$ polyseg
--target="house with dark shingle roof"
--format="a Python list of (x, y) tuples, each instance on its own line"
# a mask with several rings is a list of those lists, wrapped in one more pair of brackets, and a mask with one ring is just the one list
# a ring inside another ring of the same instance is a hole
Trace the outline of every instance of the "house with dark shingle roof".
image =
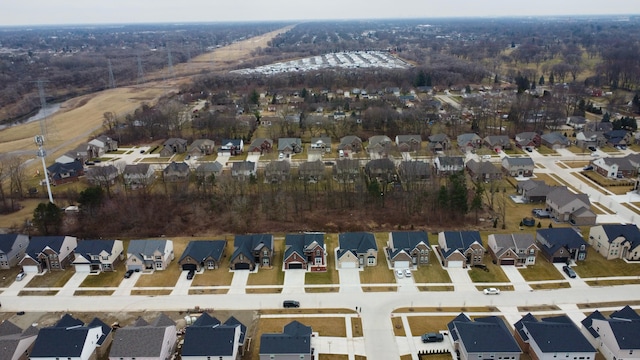
[(268, 267), (273, 265), (274, 245), (273, 234), (251, 234), (249, 235), (236, 235), (234, 241), (234, 251), (230, 259), (230, 268), (233, 270), (248, 270), (253, 271), (256, 267), (263, 266)]
[(312, 345), (312, 328), (297, 321), (293, 321), (285, 325), (282, 333), (266, 333), (261, 335), (260, 341), (259, 360), (283, 360), (292, 359), (309, 360), (313, 359), (314, 348)]
[(135, 358), (149, 360), (165, 360), (170, 358), (176, 345), (177, 336), (175, 322), (162, 313), (150, 324), (140, 318), (132, 325), (119, 328), (115, 333), (109, 356), (109, 360), (131, 359)]
[(79, 177), (84, 175), (84, 166), (81, 161), (77, 159), (73, 161), (68, 163), (62, 163), (56, 162), (48, 167), (47, 168), (50, 183), (53, 185), (59, 185), (79, 180)]
[(575, 225), (595, 225), (597, 215), (591, 211), (591, 206), (589, 198), (587, 194), (578, 194), (574, 193), (565, 187), (557, 187), (547, 195), (546, 206), (552, 218), (561, 222), (568, 222)]
[(387, 256), (393, 268), (407, 269), (413, 267), (417, 268), (428, 264), (429, 260), (430, 248), (427, 233), (423, 231), (407, 231), (403, 232), (390, 232), (387, 244), (386, 251)]
[(515, 139), (516, 146), (519, 148), (538, 148), (541, 142), (541, 138), (539, 134), (535, 132), (524, 132), (516, 134)]
[(356, 153), (362, 151), (362, 141), (359, 137), (352, 135), (342, 137), (338, 146), (337, 150), (343, 150), (346, 157), (350, 153)]
[(127, 164), (123, 171), (123, 180), (125, 187), (133, 188), (134, 189), (138, 187), (143, 187), (147, 186), (151, 184), (155, 178), (155, 173), (153, 169), (149, 163), (139, 163), (137, 164)]
[(640, 231), (636, 225), (632, 224), (605, 224), (601, 225), (590, 227), (588, 242), (594, 249), (608, 260), (615, 259), (622, 259), (630, 261), (635, 261), (640, 260)]
[(533, 160), (529, 157), (507, 157), (505, 156), (502, 161), (502, 168), (505, 173), (509, 176), (516, 177), (529, 177), (533, 176), (533, 172), (535, 167)]
[(552, 149), (564, 148), (570, 146), (570, 140), (560, 132), (554, 132), (550, 133), (544, 134), (541, 137), (541, 144), (546, 146)]
[(98, 273), (102, 271), (114, 271), (117, 264), (124, 259), (123, 250), (123, 242), (120, 240), (82, 240), (78, 241), (75, 251), (75, 259), (72, 264), (74, 265), (76, 272), (85, 272)]
[(291, 175), (291, 162), (284, 160), (282, 161), (274, 160), (267, 163), (264, 170), (264, 183), (279, 183), (286, 180), (290, 179)]
[(8, 269), (17, 265), (24, 256), (29, 243), (29, 239), (28, 235), (12, 233), (14, 234), (0, 234), (0, 269)]
[(498, 152), (503, 150), (507, 150), (512, 148), (511, 141), (507, 135), (489, 135), (484, 138), (483, 141), (485, 145), (494, 151)]
[(377, 258), (378, 248), (375, 237), (372, 233), (364, 232), (355, 232), (351, 233), (341, 233), (338, 240), (339, 244), (337, 252), (337, 262), (338, 268), (357, 268), (371, 266), (375, 266), (377, 263)]
[(469, 317), (462, 313), (447, 324), (449, 335), (453, 341), (454, 350), (460, 353), (459, 360), (484, 359), (510, 359), (519, 360), (522, 352), (511, 332), (501, 318), (494, 316), (476, 318), (472, 321)]
[(192, 270), (199, 271), (203, 269), (209, 269), (211, 270), (219, 268), (227, 242), (224, 240), (198, 240), (194, 241), (190, 241), (181, 256), (178, 262), (182, 269), (183, 270)]
[(538, 229), (536, 232), (536, 243), (540, 249), (543, 256), (549, 261), (555, 263), (565, 263), (570, 260), (578, 261), (585, 260), (587, 255), (587, 244), (584, 240), (581, 235), (571, 228), (550, 228), (548, 229)]
[(196, 177), (202, 181), (209, 180), (213, 175), (213, 179), (219, 177), (222, 173), (224, 165), (216, 161), (214, 162), (208, 162), (202, 163), (196, 168), (195, 173)]
[(597, 310), (586, 317), (582, 322), (582, 333), (590, 343), (600, 351), (607, 360), (620, 359), (624, 359), (640, 351), (640, 317), (637, 312), (627, 305), (620, 310), (613, 312), (608, 318)]
[(379, 181), (391, 182), (396, 175), (395, 164), (391, 159), (387, 158), (382, 158), (378, 159), (374, 159), (367, 162), (365, 166), (365, 172), (371, 181), (372, 180), (376, 179)]
[(311, 141), (310, 146), (310, 151), (321, 152), (325, 152), (330, 153), (331, 151), (331, 138), (327, 136), (322, 136), (324, 137), (312, 137), (310, 141)]
[(190, 170), (189, 165), (184, 162), (176, 163), (177, 162), (172, 162), (166, 166), (163, 170), (163, 182), (185, 182), (189, 180)]
[(300, 234), (287, 234), (285, 237), (285, 249), (283, 261), (284, 265), (284, 269), (303, 269), (313, 271), (326, 271), (326, 252), (324, 238), (324, 233), (302, 233)]
[(279, 138), (278, 141), (278, 153), (290, 155), (293, 154), (301, 153), (303, 149), (302, 147), (301, 138)]
[(104, 334), (102, 326), (98, 325), (90, 326), (85, 326), (83, 322), (73, 318), (67, 314), (67, 316), (53, 326), (40, 329), (29, 358), (32, 359), (62, 359), (89, 360), (96, 357), (96, 350), (98, 346), (98, 342)]
[(0, 359), (22, 360), (26, 359), (26, 356), (32, 352), (32, 349), (38, 333), (38, 328), (32, 325), (24, 330), (19, 327), (8, 320), (5, 320), (0, 323)]
[(266, 138), (256, 138), (251, 142), (247, 151), (250, 154), (257, 155), (261, 155), (265, 153), (271, 153), (273, 146), (273, 140)]
[(233, 162), (231, 170), (231, 176), (237, 179), (242, 180), (246, 180), (253, 176), (257, 175), (256, 174), (257, 163), (250, 161), (242, 161), (240, 162)]
[(164, 270), (168, 267), (170, 262), (174, 259), (173, 242), (172, 240), (160, 239), (149, 239), (145, 240), (131, 240), (128, 245), (127, 252), (127, 257), (126, 264), (127, 270), (149, 271), (160, 270)]
[(482, 263), (482, 259), (485, 252), (480, 235), (479, 231), (446, 231), (438, 233), (438, 250), (441, 256), (442, 264), (445, 267), (465, 268), (471, 266)]
[(335, 180), (342, 183), (352, 182), (356, 180), (360, 177), (360, 169), (359, 160), (353, 159), (344, 158), (339, 160), (335, 162), (332, 169)]
[(631, 144), (633, 140), (631, 133), (626, 130), (622, 129), (617, 129), (619, 130), (614, 130), (608, 131), (603, 134), (606, 139), (607, 143), (612, 146), (625, 146)]
[(430, 151), (435, 152), (444, 151), (450, 148), (450, 140), (448, 136), (443, 133), (435, 134), (428, 137), (428, 142), (427, 147)]
[(397, 135), (395, 139), (396, 145), (400, 152), (412, 152), (419, 151), (421, 148), (422, 139), (420, 135)]
[(458, 147), (464, 152), (471, 151), (471, 150), (480, 148), (482, 143), (482, 139), (477, 134), (473, 133), (466, 133), (458, 135), (457, 140)]
[(195, 139), (189, 147), (188, 153), (190, 156), (197, 157), (215, 154), (215, 141), (208, 139)]
[(194, 323), (186, 328), (181, 354), (182, 359), (189, 360), (211, 359), (234, 360), (238, 359), (242, 352), (246, 330), (246, 327), (235, 318), (231, 317), (223, 324), (217, 319), (210, 316), (204, 312)]
[(421, 181), (428, 180), (431, 175), (431, 168), (430, 164), (420, 160), (413, 160), (411, 161), (402, 161), (398, 167), (398, 174), (401, 179), (403, 183), (417, 181)]
[(19, 263), (25, 273), (40, 273), (46, 270), (64, 270), (70, 265), (74, 259), (74, 251), (77, 245), (77, 238), (69, 236), (39, 236), (31, 238), (28, 245), (24, 256)]
[(226, 155), (233, 156), (238, 155), (242, 153), (244, 149), (244, 141), (241, 139), (223, 139), (220, 144), (220, 148), (218, 150), (218, 155)]
[(555, 357), (560, 353), (564, 359), (574, 359), (595, 360), (596, 350), (589, 342), (568, 316), (564, 315), (539, 319), (538, 321), (530, 312), (524, 317), (514, 324), (514, 337), (524, 352), (529, 353), (532, 359), (547, 359)]
[(547, 185), (544, 181), (538, 180), (533, 180), (529, 180), (523, 181), (518, 182), (517, 187), (517, 192), (521, 195), (524, 202), (527, 203), (541, 203), (545, 202), (548, 194), (556, 188), (555, 186), (551, 186)]
[(391, 149), (393, 144), (392, 139), (385, 135), (373, 135), (368, 140), (368, 145), (366, 149), (367, 153), (372, 154), (384, 155), (388, 153)]
[(494, 262), (500, 265), (514, 265), (518, 266), (529, 265), (535, 265), (536, 257), (539, 249), (532, 234), (524, 233), (516, 233), (512, 234), (489, 234), (488, 239), (487, 246)]
[(176, 138), (169, 138), (163, 143), (163, 147), (160, 151), (160, 157), (170, 157), (175, 154), (184, 153), (187, 151), (187, 145), (188, 143), (186, 139)]
[(490, 162), (486, 161), (476, 161), (475, 159), (471, 159), (466, 163), (466, 167), (472, 179), (476, 181), (486, 181), (497, 180), (502, 179), (503, 174), (501, 170)]
[(298, 173), (299, 179), (310, 182), (323, 180), (325, 177), (325, 165), (320, 159), (315, 161), (308, 161), (300, 163), (298, 167)]
[(102, 335), (96, 343), (96, 354), (98, 359), (106, 358), (109, 349), (113, 339), (113, 331), (112, 327), (108, 325), (98, 318), (96, 316), (86, 327), (93, 328), (97, 326), (102, 327)]

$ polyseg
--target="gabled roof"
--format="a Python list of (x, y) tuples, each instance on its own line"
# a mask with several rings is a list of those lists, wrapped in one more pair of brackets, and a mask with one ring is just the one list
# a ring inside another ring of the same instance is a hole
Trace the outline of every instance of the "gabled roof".
[(548, 229), (537, 229), (537, 235), (543, 238), (544, 242), (542, 244), (542, 250), (548, 251), (549, 255), (555, 253), (559, 248), (564, 247), (568, 249), (576, 249), (583, 245), (587, 245), (583, 238), (574, 230), (571, 228), (552, 228)]
[(272, 139), (264, 138), (257, 138), (253, 140), (250, 145), (249, 148), (252, 149), (259, 147), (266, 142), (270, 144), (271, 146), (273, 145), (273, 141)]
[(38, 254), (47, 247), (48, 247), (59, 253), (64, 241), (65, 236), (33, 236), (30, 240), (25, 253), (33, 258), (37, 258)]
[(240, 139), (223, 139), (221, 142), (221, 146), (231, 146), (240, 147), (242, 142), (242, 140)]
[(148, 174), (150, 166), (150, 164), (146, 163), (140, 163), (136, 164), (127, 164), (124, 169), (123, 173), (124, 175), (128, 175), (139, 174), (144, 175)]
[(595, 352), (594, 348), (568, 317), (564, 316), (556, 316), (558, 317), (545, 318), (540, 321), (536, 321), (529, 318), (525, 321), (524, 319), (519, 322), (521, 327), (526, 329), (529, 334), (529, 339), (534, 341), (543, 353), (559, 353), (582, 352)]
[(640, 320), (640, 315), (628, 305), (627, 305), (620, 310), (613, 312), (610, 316), (611, 319), (630, 320)]
[(228, 326), (224, 325), (218, 326), (192, 326), (186, 328), (182, 350), (182, 356), (211, 356), (220, 357), (233, 355), (235, 350), (240, 343), (235, 342), (236, 332), (240, 332), (239, 326)]
[(61, 319), (57, 321), (55, 325), (52, 327), (69, 328), (81, 326), (84, 326), (84, 322), (81, 321), (68, 314), (64, 314)]
[(398, 144), (402, 143), (406, 143), (413, 142), (421, 143), (422, 139), (420, 135), (397, 135), (396, 140)]
[(526, 249), (532, 245), (536, 246), (535, 245), (535, 240), (532, 234), (526, 233), (516, 233), (512, 234), (490, 234), (494, 239), (497, 246), (496, 255), (499, 256), (510, 249), (513, 249), (516, 253), (520, 252), (517, 250), (522, 250)]
[(304, 233), (302, 234), (287, 234), (285, 237), (285, 248), (284, 259), (286, 259), (293, 254), (296, 253), (300, 255), (303, 259), (305, 256), (305, 252), (308, 248), (318, 246), (322, 247), (324, 249), (324, 233)]
[(196, 169), (196, 173), (204, 173), (213, 172), (211, 173), (221, 172), (223, 168), (223, 165), (217, 161), (213, 162), (211, 162), (201, 163)]
[(168, 165), (167, 165), (163, 171), (164, 174), (168, 174), (170, 172), (184, 173), (188, 173), (190, 170), (189, 165), (184, 162), (177, 163), (173, 161)]
[(232, 165), (232, 170), (235, 171), (255, 171), (256, 167), (256, 163), (249, 161), (242, 161), (240, 162), (233, 162)]
[(193, 141), (189, 148), (190, 150), (199, 149), (202, 147), (208, 146), (212, 147), (215, 146), (215, 142), (213, 140), (207, 139), (197, 139)]
[(21, 334), (23, 330), (19, 327), (10, 321), (9, 320), (5, 320), (0, 323), (0, 337), (3, 337), (9, 335)]
[(159, 251), (160, 253), (164, 253), (166, 247), (169, 240), (159, 239), (149, 239), (145, 240), (132, 240), (130, 241), (127, 249), (127, 253), (137, 255), (141, 254), (149, 256), (153, 255), (155, 251)]
[(152, 326), (161, 327), (175, 326), (176, 324), (175, 322), (166, 315), (164, 313), (160, 313), (160, 315), (153, 321)]
[(378, 159), (374, 159), (367, 162), (365, 166), (365, 170), (371, 172), (369, 171), (379, 170), (388, 172), (392, 172), (395, 171), (395, 165), (393, 161), (388, 158), (382, 158)]
[(451, 166), (458, 167), (462, 168), (464, 165), (464, 158), (460, 156), (438, 156), (437, 158), (438, 162), (441, 167)]
[(221, 322), (215, 317), (210, 316), (207, 312), (203, 313), (193, 322), (191, 326), (207, 326), (211, 327), (216, 326), (221, 324)]
[(475, 159), (471, 159), (466, 163), (466, 167), (474, 174), (497, 174), (502, 172), (494, 165), (490, 162), (486, 161), (476, 161)]
[(444, 237), (446, 248), (442, 249), (444, 256), (447, 257), (451, 254), (457, 250), (463, 253), (470, 248), (472, 244), (477, 243), (482, 247), (482, 242), (479, 231), (444, 231)]
[(226, 244), (226, 240), (200, 240), (196, 241), (190, 241), (180, 257), (179, 261), (182, 261), (185, 257), (189, 256), (194, 259), (201, 262), (210, 257), (216, 260), (216, 261), (220, 261), (224, 251)]
[(294, 321), (284, 326), (283, 333), (277, 334), (262, 334), (260, 344), (260, 354), (311, 354), (311, 328), (302, 324), (297, 321)]
[(21, 234), (0, 234), (0, 252), (2, 252), (6, 254), (10, 252), (12, 249), (17, 239)]
[(383, 145), (389, 143), (393, 142), (392, 141), (388, 136), (384, 135), (373, 135), (375, 136), (371, 136), (368, 140), (369, 144), (370, 147), (379, 144)]
[(581, 323), (589, 332), (594, 338), (598, 338), (599, 334), (592, 328), (592, 324), (594, 319), (604, 320), (606, 319), (604, 315), (597, 310), (596, 309), (593, 313), (589, 314), (586, 318), (581, 321)]
[(451, 322), (449, 328), (454, 329), (459, 340), (464, 346), (468, 353), (474, 353), (521, 352), (520, 348), (502, 319), (494, 316), (482, 318), (477, 318), (471, 322), (465, 315), (465, 318), (455, 319)]
[(503, 158), (503, 163), (504, 165), (505, 161), (508, 166), (527, 166), (534, 167), (535, 165), (533, 160), (529, 157), (507, 157)]
[(590, 202), (588, 194), (578, 193), (579, 194), (574, 193), (565, 187), (556, 187), (547, 195), (547, 200), (553, 203), (557, 204), (558, 207), (562, 207), (577, 199), (583, 203), (586, 207), (590, 207)]
[(341, 137), (340, 144), (350, 144), (354, 142), (354, 141), (357, 142), (361, 143), (362, 141), (360, 138), (354, 135), (349, 135), (342, 138)]
[(73, 173), (81, 171), (84, 167), (82, 162), (77, 159), (72, 162), (66, 163), (59, 163), (57, 162), (47, 167), (47, 171), (55, 177), (60, 174), (69, 173)]
[(90, 260), (90, 255), (98, 255), (104, 251), (105, 252), (111, 255), (115, 244), (115, 240), (81, 240), (77, 242), (77, 246), (75, 250), (76, 255), (81, 255), (86, 258)]
[(569, 140), (562, 133), (558, 132), (551, 132), (553, 133), (543, 134), (541, 137), (542, 140), (547, 142), (551, 144), (562, 144), (567, 145), (569, 144)]
[(425, 162), (420, 160), (416, 161), (413, 161), (402, 161), (399, 166), (399, 171), (401, 171), (404, 175), (408, 177), (425, 176), (429, 176), (431, 172), (431, 166)]
[(301, 145), (301, 139), (299, 138), (279, 138), (278, 141), (278, 150), (280, 151), (284, 150), (288, 147), (292, 149), (297, 146), (300, 147)]
[(187, 140), (186, 139), (176, 138), (169, 138), (162, 144), (165, 146), (181, 145), (185, 145), (187, 144)]
[(230, 259), (236, 258), (239, 254), (243, 254), (247, 259), (253, 259), (253, 252), (259, 250), (265, 246), (272, 251), (274, 249), (273, 242), (273, 234), (251, 234), (249, 235), (236, 235), (234, 239), (234, 247), (235, 249)]
[(356, 254), (362, 253), (366, 253), (370, 249), (378, 250), (377, 244), (374, 236), (372, 233), (364, 232), (354, 232), (350, 233), (339, 233), (339, 250), (350, 250), (355, 251)]
[(325, 166), (323, 162), (319, 160), (315, 160), (317, 161), (309, 161), (303, 162), (299, 164), (299, 172), (324, 172), (325, 170)]
[(466, 134), (461, 134), (457, 136), (457, 139), (458, 145), (463, 144), (465, 144), (469, 142), (474, 142), (481, 141), (481, 139), (477, 134), (473, 133), (464, 133)]
[(391, 232), (390, 247), (395, 251), (401, 250), (410, 251), (416, 248), (420, 243), (424, 244), (429, 248), (429, 242), (427, 233), (423, 231), (407, 231), (405, 232)]
[[(34, 346), (30, 355), (31, 358), (79, 358), (85, 346), (86, 340), (90, 330), (102, 325), (85, 326), (83, 322), (74, 318), (70, 314), (65, 314), (54, 326), (41, 329), (38, 333)], [(99, 333), (102, 335), (102, 328)]]
[(437, 143), (449, 140), (448, 136), (447, 135), (443, 133), (438, 133), (440, 134), (435, 134), (428, 137), (429, 142), (435, 142)]
[(165, 339), (166, 328), (171, 326), (175, 327), (175, 323), (162, 314), (150, 325), (141, 318), (131, 326), (127, 326), (119, 329), (115, 332), (110, 352), (110, 357), (141, 357), (158, 357), (162, 350)]
[(92, 328), (93, 328), (98, 326), (102, 328), (102, 333), (103, 335), (98, 339), (97, 344), (98, 346), (102, 346), (103, 343), (107, 336), (112, 332), (112, 328), (101, 320), (96, 317), (87, 325), (87, 327)]
[(246, 326), (237, 319), (235, 317), (231, 316), (224, 323), (224, 325), (229, 326), (240, 326), (241, 335), (239, 340), (240, 344), (243, 344), (244, 342), (245, 337), (247, 329)]

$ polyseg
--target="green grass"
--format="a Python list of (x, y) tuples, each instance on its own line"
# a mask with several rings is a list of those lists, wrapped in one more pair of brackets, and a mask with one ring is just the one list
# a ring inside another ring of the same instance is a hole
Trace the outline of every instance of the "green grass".
[(488, 282), (492, 283), (509, 282), (508, 278), (499, 265), (493, 264), (492, 260), (490, 255), (484, 254), (483, 262), (486, 266), (489, 271), (484, 270), (479, 268), (473, 267), (469, 271), (469, 276), (473, 282), (484, 283)]
[(593, 249), (589, 245), (586, 260), (578, 262), (576, 266), (573, 267), (577, 274), (582, 278), (591, 278), (615, 276), (640, 276), (640, 267), (636, 264), (629, 264), (620, 259), (607, 260)]
[(546, 146), (539, 146), (537, 149), (538, 152), (543, 155), (554, 155), (558, 153), (553, 149), (550, 148)]
[(271, 268), (262, 267), (255, 273), (250, 274), (247, 281), (247, 285), (283, 285), (284, 281), (284, 273), (282, 269), (282, 264), (285, 245), (283, 240), (274, 240), (274, 247), (275, 252)]
[(419, 266), (417, 270), (413, 271), (413, 276), (416, 283), (451, 283), (450, 277), (447, 271), (439, 264), (437, 256), (430, 250), (429, 257), (429, 264)]
[(561, 273), (545, 258), (539, 254), (538, 254), (535, 265), (529, 265), (525, 268), (520, 268), (518, 269), (523, 277), (527, 281), (557, 280), (563, 280), (564, 278)]
[[(389, 269), (383, 250), (386, 245), (386, 240), (389, 233), (376, 233), (375, 235), (378, 248), (377, 261), (376, 266), (368, 266), (364, 268), (364, 270), (360, 272), (360, 276), (361, 284), (395, 283), (395, 277), (393, 271)], [(371, 291), (386, 291), (384, 290), (377, 290), (374, 286)]]

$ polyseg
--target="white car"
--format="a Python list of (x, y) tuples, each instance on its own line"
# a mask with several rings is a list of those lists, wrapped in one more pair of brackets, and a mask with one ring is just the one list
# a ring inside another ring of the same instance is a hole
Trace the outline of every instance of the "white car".
[(411, 271), (409, 269), (405, 269), (404, 274), (404, 276), (408, 278), (412, 276)]
[(396, 272), (396, 276), (399, 278), (403, 278), (403, 271), (401, 269), (397, 269)]
[(498, 295), (500, 294), (500, 290), (496, 288), (485, 288), (483, 291), (484, 294), (487, 295)]

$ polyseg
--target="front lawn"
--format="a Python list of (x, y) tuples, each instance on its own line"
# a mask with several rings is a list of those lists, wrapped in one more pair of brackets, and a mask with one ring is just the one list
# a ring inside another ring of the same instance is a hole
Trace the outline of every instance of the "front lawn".
[(472, 267), (468, 272), (469, 276), (473, 282), (486, 283), (490, 283), (511, 282), (506, 275), (502, 270), (501, 265), (493, 264), (491, 256), (485, 253), (483, 260), (483, 264), (484, 263), (488, 271), (476, 267)]
[(36, 275), (28, 274), (33, 277), (25, 287), (26, 288), (45, 288), (49, 287), (54, 288), (63, 287), (70, 278), (75, 274), (75, 270), (73, 268), (69, 268), (64, 270), (48, 271), (41, 275)]
[[(270, 268), (264, 267), (260, 267), (258, 271), (250, 274), (247, 281), (247, 285), (283, 285), (284, 281), (284, 273), (282, 269), (283, 256), (284, 252), (284, 240), (274, 240), (274, 255), (272, 265)], [(260, 292), (256, 290), (255, 292)]]
[(438, 332), (441, 330), (447, 330), (447, 324), (453, 320), (454, 316), (409, 316), (407, 317), (411, 332), (413, 336), (418, 336), (428, 332)]
[[(378, 249), (377, 262), (376, 266), (366, 266), (360, 273), (361, 284), (395, 283), (396, 281), (393, 271), (389, 269), (383, 249), (386, 245), (386, 241), (388, 233), (375, 234)], [(371, 290), (374, 291), (382, 291), (380, 290)]]
[(149, 274), (142, 274), (139, 278), (135, 286), (138, 287), (174, 287), (182, 273), (182, 269), (178, 262), (179, 257), (184, 251), (189, 241), (196, 240), (196, 238), (188, 237), (177, 237), (171, 239), (173, 243), (175, 259), (171, 261), (165, 270), (159, 270)]
[(429, 264), (419, 266), (416, 270), (412, 272), (416, 283), (451, 283), (450, 277), (448, 273), (440, 264), (436, 255), (430, 250), (429, 257)]
[[(85, 279), (80, 285), (80, 287), (117, 287), (122, 280), (126, 271), (126, 260), (123, 260), (115, 265), (115, 271), (106, 272), (102, 272), (98, 274), (94, 275), (90, 274)], [(126, 245), (124, 248), (127, 249)]]
[(322, 284), (339, 284), (339, 275), (337, 269), (336, 269), (334, 252), (332, 251), (337, 245), (337, 234), (326, 234), (325, 237), (325, 247), (328, 253), (327, 258), (327, 271), (323, 272), (307, 272), (305, 275), (305, 284), (317, 285)]
[(617, 276), (640, 276), (640, 266), (637, 264), (628, 264), (621, 259), (607, 260), (594, 249), (589, 246), (588, 249), (586, 261), (580, 261), (573, 268), (581, 278), (591, 278)]
[(521, 274), (526, 281), (558, 280), (563, 280), (564, 278), (560, 272), (547, 259), (542, 256), (537, 256), (535, 265), (529, 265), (524, 268), (518, 268)]

